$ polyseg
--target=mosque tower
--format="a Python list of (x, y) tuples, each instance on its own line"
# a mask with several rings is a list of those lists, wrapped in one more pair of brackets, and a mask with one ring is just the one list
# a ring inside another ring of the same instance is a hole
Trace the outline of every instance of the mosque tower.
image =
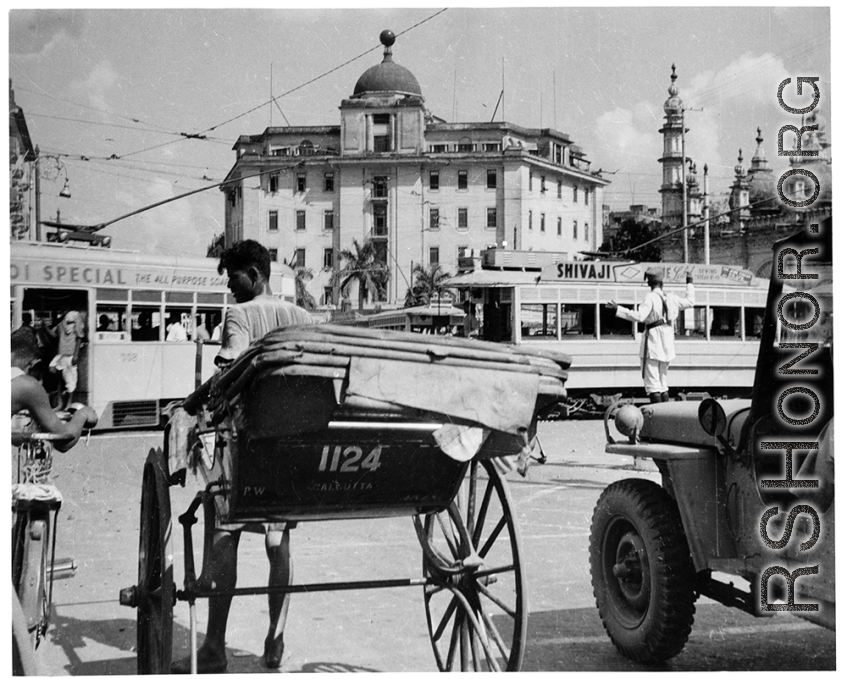
[(677, 228), (682, 225), (683, 205), (683, 182), (686, 181), (683, 148), (684, 129), (683, 114), (683, 103), (679, 95), (679, 90), (675, 83), (678, 77), (672, 64), (671, 84), (668, 89), (669, 97), (664, 104), (665, 123), (659, 131), (663, 136), (663, 155), (659, 160), (663, 169), (663, 178), (660, 190), (662, 197), (662, 225), (664, 229)]

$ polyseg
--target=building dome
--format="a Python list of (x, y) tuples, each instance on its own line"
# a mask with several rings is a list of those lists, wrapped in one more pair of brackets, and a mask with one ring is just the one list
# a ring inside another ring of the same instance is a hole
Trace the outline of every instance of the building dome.
[(414, 75), (406, 68), (394, 62), (391, 50), (395, 40), (393, 32), (386, 30), (380, 34), (380, 41), (385, 46), (383, 62), (369, 68), (359, 78), (354, 88), (353, 96), (358, 97), (373, 93), (392, 93), (422, 96), (420, 85)]

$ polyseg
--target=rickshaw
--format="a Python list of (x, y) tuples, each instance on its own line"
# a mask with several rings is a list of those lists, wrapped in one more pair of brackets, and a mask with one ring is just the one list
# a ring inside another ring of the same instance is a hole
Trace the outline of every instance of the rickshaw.
[[(299, 584), (284, 587), (238, 588), (225, 593), (233, 596), (411, 586), (422, 588), (431, 643), (439, 670), (519, 671), (525, 649), (528, 613), (519, 531), (504, 470), (524, 467), (538, 446), (535, 435), (538, 416), (564, 399), (569, 357), (460, 338), (328, 325), (280, 328), (254, 343), (229, 369), (212, 377), (185, 400), (181, 408), (192, 423), (180, 437), (173, 417), (162, 448), (150, 451), (143, 470), (138, 583), (121, 591), (121, 604), (137, 607), (138, 673), (169, 673), (171, 664), (173, 609), (176, 600), (189, 602), (191, 670), (196, 671), (197, 637), (195, 606), (198, 599), (221, 595), (203, 584), (215, 514), (237, 522), (315, 521), (410, 516), (424, 556), (421, 577)], [(184, 481), (187, 470), (198, 471), (207, 483), (178, 520), (183, 527), (185, 560), (183, 589), (174, 586), (169, 486)], [(205, 519), (204, 551), (200, 577), (195, 574), (192, 528), (202, 507)]]

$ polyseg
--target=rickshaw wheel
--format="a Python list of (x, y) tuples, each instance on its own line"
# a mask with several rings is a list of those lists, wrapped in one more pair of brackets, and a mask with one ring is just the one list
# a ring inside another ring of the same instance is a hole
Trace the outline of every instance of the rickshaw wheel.
[(521, 565), (519, 533), (513, 515), (511, 495), (502, 475), (489, 459), (470, 463), (467, 477), (449, 509), (426, 517), (421, 534), (424, 551), (424, 574), (429, 580), (424, 592), (428, 628), (439, 671), (520, 671), (525, 646), (528, 610), (524, 602), (525, 581)]
[(173, 575), (173, 555), (171, 545), (171, 514), (168, 484), (166, 480), (166, 462), (162, 449), (150, 451), (143, 472), (139, 550), (139, 571), (137, 591), (137, 670), (139, 674), (167, 674), (171, 672), (174, 592)]

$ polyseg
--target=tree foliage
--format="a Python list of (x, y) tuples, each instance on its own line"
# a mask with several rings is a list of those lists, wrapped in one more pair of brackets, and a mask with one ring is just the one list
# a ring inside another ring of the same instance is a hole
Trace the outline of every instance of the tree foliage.
[(404, 307), (409, 307), (425, 305), (430, 303), (431, 299), (442, 291), (444, 282), (451, 277), (451, 274), (443, 269), (439, 263), (425, 267), (421, 264), (416, 264), (413, 269), (413, 279), (412, 286), (407, 290)]
[(388, 281), (388, 270), (385, 264), (377, 258), (377, 251), (372, 240), (365, 241), (361, 246), (354, 238), (352, 248), (341, 250), (339, 254), (343, 264), (334, 275), (334, 279), (340, 282), (340, 290), (345, 293), (353, 282), (358, 282), (358, 310), (362, 312), (366, 298), (380, 299), (384, 296)]
[(294, 270), (295, 274), (295, 300), (297, 305), (309, 310), (314, 310), (317, 306), (316, 302), (312, 294), (308, 290), (308, 282), (314, 278), (314, 274), (313, 270), (297, 264), (296, 258), (296, 254), (293, 254), (289, 260), (283, 260), (283, 264)]
[(219, 258), (225, 249), (225, 233), (222, 232), (214, 237), (207, 247), (206, 257), (213, 258)]
[(612, 238), (604, 243), (599, 250), (614, 253), (617, 257), (639, 261), (659, 261), (661, 257), (661, 252), (658, 241), (633, 249), (659, 236), (659, 231), (651, 226), (646, 222), (628, 218), (621, 223), (619, 228)]

